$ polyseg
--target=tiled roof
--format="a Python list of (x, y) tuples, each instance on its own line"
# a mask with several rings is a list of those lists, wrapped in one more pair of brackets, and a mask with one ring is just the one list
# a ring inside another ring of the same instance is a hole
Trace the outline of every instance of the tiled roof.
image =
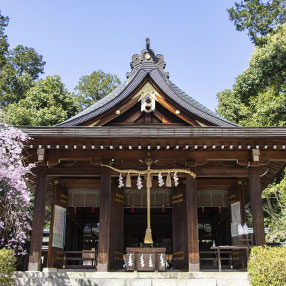
[(217, 126), (229, 127), (237, 125), (225, 119), (198, 102), (184, 92), (172, 82), (169, 79), (166, 73), (160, 68), (158, 68), (155, 62), (142, 61), (142, 63), (136, 66), (129, 75), (128, 79), (109, 94), (86, 109), (69, 119), (57, 125), (58, 126), (78, 126), (100, 115), (114, 107), (128, 97), (140, 84), (148, 76), (152, 79), (157, 86), (170, 98), (183, 108), (201, 119)]
[[(32, 138), (48, 137), (63, 138), (113, 138), (172, 138), (187, 138), (188, 140), (194, 138), (222, 138), (245, 139), (244, 143), (249, 142), (253, 146), (253, 139), (267, 139), (270, 145), (275, 144), (273, 140), (285, 140), (286, 136), (286, 127), (219, 127), (215, 126), (205, 127), (179, 126), (174, 127), (168, 126), (114, 126), (90, 127), (84, 126), (60, 127), (24, 126), (19, 127), (23, 132), (28, 134)], [(262, 144), (260, 140), (258, 144)], [(280, 148), (284, 148), (281, 145)]]

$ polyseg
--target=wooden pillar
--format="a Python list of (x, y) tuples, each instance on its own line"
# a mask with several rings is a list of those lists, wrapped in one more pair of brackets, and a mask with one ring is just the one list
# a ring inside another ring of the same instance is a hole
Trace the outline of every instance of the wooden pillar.
[(200, 271), (199, 243), (198, 226), (198, 211), (197, 192), (197, 188), (196, 179), (188, 174), (186, 176), (186, 190), (187, 212), (187, 228), (188, 246), (189, 268), (189, 272), (193, 272)]
[(123, 256), (124, 238), (124, 191), (116, 187), (112, 187), (111, 193), (110, 212), (110, 230), (109, 235), (110, 239), (109, 244), (109, 269), (122, 269), (122, 265), (124, 264)]
[(48, 268), (52, 268), (53, 266), (52, 249), (53, 233), (54, 215), (55, 202), (56, 192), (56, 187), (54, 187), (53, 192), (52, 202), (51, 211), (51, 218), (50, 222), (49, 239), (48, 249), (47, 262), (47, 266)]
[(187, 219), (186, 215), (187, 211), (186, 198), (186, 190), (185, 186), (180, 186), (173, 189), (172, 196), (172, 221), (173, 243), (173, 260), (175, 269), (188, 269), (188, 257), (187, 230), (186, 232), (187, 226)]
[[(98, 256), (98, 262), (97, 271), (105, 272), (108, 271), (109, 263), (109, 247), (110, 241), (109, 243), (110, 223), (110, 212), (111, 190), (111, 184), (110, 169), (105, 167), (101, 167), (101, 178), (100, 201), (99, 221), (100, 225), (99, 233)], [(116, 240), (116, 237), (112, 238)]]
[(41, 255), (42, 251), (43, 229), (44, 225), (45, 207), (45, 200), (47, 184), (47, 166), (41, 166), (37, 168), (37, 177), (35, 195), (35, 199), (34, 212), (32, 224), (32, 232), (31, 239), (30, 252), (28, 270), (31, 271), (37, 271), (41, 270)]
[(264, 222), (264, 218), (262, 208), (261, 186), (260, 182), (260, 178), (259, 167), (250, 167), (249, 170), (249, 179), (250, 195), (252, 212), (253, 226), (254, 231), (255, 245), (260, 246), (264, 245), (265, 243)]

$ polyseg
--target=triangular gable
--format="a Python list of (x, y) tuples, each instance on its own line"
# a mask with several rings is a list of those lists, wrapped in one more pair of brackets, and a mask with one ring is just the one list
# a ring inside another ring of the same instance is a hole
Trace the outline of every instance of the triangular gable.
[[(85, 123), (84, 126), (103, 126), (122, 125), (120, 126), (129, 125), (166, 125), (199, 126), (198, 122), (184, 110), (179, 106), (173, 103), (167, 96), (162, 94), (148, 78), (140, 89), (127, 97), (125, 101), (120, 104), (116, 105), (112, 108), (99, 116)], [(146, 103), (149, 99), (152, 110), (148, 110), (148, 102)]]
[[(164, 57), (161, 55), (155, 55), (154, 50), (145, 49), (138, 55), (133, 55), (131, 65), (132, 71), (127, 74), (127, 80), (112, 92), (108, 95), (77, 115), (58, 125), (59, 126), (97, 126), (120, 125), (167, 125), (208, 126), (223, 126), (227, 127), (236, 126), (235, 124), (223, 118), (214, 112), (210, 110), (186, 94), (173, 83), (169, 79), (169, 75), (164, 70), (165, 66)], [(151, 111), (142, 109), (142, 101), (147, 100), (151, 102)]]

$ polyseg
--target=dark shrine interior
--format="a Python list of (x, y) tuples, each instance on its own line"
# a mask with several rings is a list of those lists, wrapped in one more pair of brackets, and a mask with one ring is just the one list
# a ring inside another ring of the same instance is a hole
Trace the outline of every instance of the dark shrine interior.
[[(66, 228), (66, 236), (70, 239), (66, 239), (65, 250), (97, 250), (99, 227), (99, 208), (78, 207), (76, 208), (68, 208)], [(199, 241), (200, 251), (204, 251), (209, 250), (214, 243), (217, 245), (230, 245), (231, 243), (229, 216), (229, 209), (224, 207), (220, 208), (216, 207), (208, 207), (202, 208), (198, 208), (199, 234)], [(146, 208), (124, 208), (124, 247), (138, 247), (143, 246), (144, 237), (146, 228), (146, 222), (147, 212)], [(151, 224), (154, 247), (165, 247), (167, 253), (172, 253), (172, 208), (151, 208)]]

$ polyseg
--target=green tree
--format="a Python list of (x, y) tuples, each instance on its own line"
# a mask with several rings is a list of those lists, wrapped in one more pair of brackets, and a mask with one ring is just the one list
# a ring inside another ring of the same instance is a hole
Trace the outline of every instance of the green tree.
[(9, 62), (14, 68), (19, 76), (26, 74), (30, 75), (33, 80), (39, 79), (39, 75), (44, 73), (44, 69), (45, 61), (43, 61), (43, 57), (36, 52), (33, 48), (26, 47), (21, 45), (17, 45), (14, 49), (10, 51), (9, 56)]
[(286, 22), (286, 0), (270, 0), (266, 1), (256, 0), (243, 0), (239, 2), (235, 2), (235, 6), (227, 10), (228, 11), (230, 20), (233, 21), (235, 26), (238, 31), (242, 31), (247, 30), (249, 36), (251, 40), (257, 44), (263, 43), (261, 36), (265, 36), (272, 32), (278, 26)]
[(23, 98), (25, 94), (33, 85), (35, 81), (44, 71), (44, 67), (45, 63), (42, 56), (37, 53), (34, 49), (20, 45), (17, 46), (13, 49), (9, 49), (9, 45), (7, 37), (5, 34), (5, 28), (8, 26), (9, 18), (2, 15), (0, 10), (0, 107), (8, 106), (11, 103), (17, 102)]
[(0, 102), (0, 106), (5, 107), (11, 103), (15, 103), (24, 98), (25, 94), (34, 84), (39, 75), (44, 72), (44, 67), (45, 63), (42, 58), (34, 49), (19, 45), (14, 49), (10, 50), (6, 58), (6, 64), (2, 68), (0, 72), (0, 93), (1, 97)]
[(217, 108), (217, 112), (225, 118), (226, 118), (231, 121), (237, 123), (239, 123), (243, 117), (242, 118), (241, 112), (241, 108), (243, 108), (243, 106), (241, 102), (232, 89), (226, 89), (216, 95), (219, 101), (219, 104)]
[(9, 104), (4, 110), (4, 120), (10, 124), (15, 125), (51, 126), (61, 122), (73, 116), (79, 111), (80, 107), (79, 101), (75, 95), (67, 91), (59, 76), (47, 76), (45, 79), (36, 81), (33, 87), (32, 87), (25, 93), (25, 97), (16, 103)]
[(232, 90), (225, 90), (217, 94), (219, 103), (217, 110), (221, 115), (241, 125), (248, 126), (282, 126), (286, 124), (286, 23), (274, 32), (265, 37), (265, 42), (263, 46), (256, 47), (249, 62), (249, 67), (241, 74), (237, 78)]
[(82, 76), (80, 79), (78, 84), (75, 89), (80, 100), (82, 109), (86, 108), (95, 102), (102, 98), (108, 94), (117, 87), (121, 83), (118, 77), (109, 73), (105, 73), (101, 70), (92, 72), (90, 75)]
[[(217, 108), (217, 112), (226, 118), (235, 122), (243, 126), (286, 126), (286, 24), (282, 24), (276, 28), (259, 33), (263, 35), (258, 42), (258, 33), (254, 32), (256, 47), (250, 59), (248, 68), (241, 74), (237, 77), (232, 90), (225, 90), (217, 94), (219, 103)], [(263, 205), (265, 216), (265, 225), (270, 228), (270, 232), (267, 236), (268, 241), (286, 241), (286, 178), (285, 172), (277, 177), (274, 182), (263, 191)], [(265, 28), (265, 22), (254, 17), (249, 20), (250, 27), (260, 26)], [(248, 3), (255, 1), (244, 1)]]
[(1, 14), (1, 9), (0, 12), (0, 71), (2, 68), (6, 63), (6, 57), (8, 53), (8, 49), (9, 45), (8, 42), (7, 37), (5, 34), (5, 29), (8, 24), (9, 20), (9, 18), (2, 15)]
[(286, 184), (285, 169), (282, 176), (277, 178), (274, 183), (270, 184), (263, 192), (263, 198), (265, 202), (263, 206), (265, 212), (267, 213), (266, 220), (267, 225), (270, 227), (270, 231), (267, 235), (267, 239), (271, 242), (280, 241), (286, 241)]

